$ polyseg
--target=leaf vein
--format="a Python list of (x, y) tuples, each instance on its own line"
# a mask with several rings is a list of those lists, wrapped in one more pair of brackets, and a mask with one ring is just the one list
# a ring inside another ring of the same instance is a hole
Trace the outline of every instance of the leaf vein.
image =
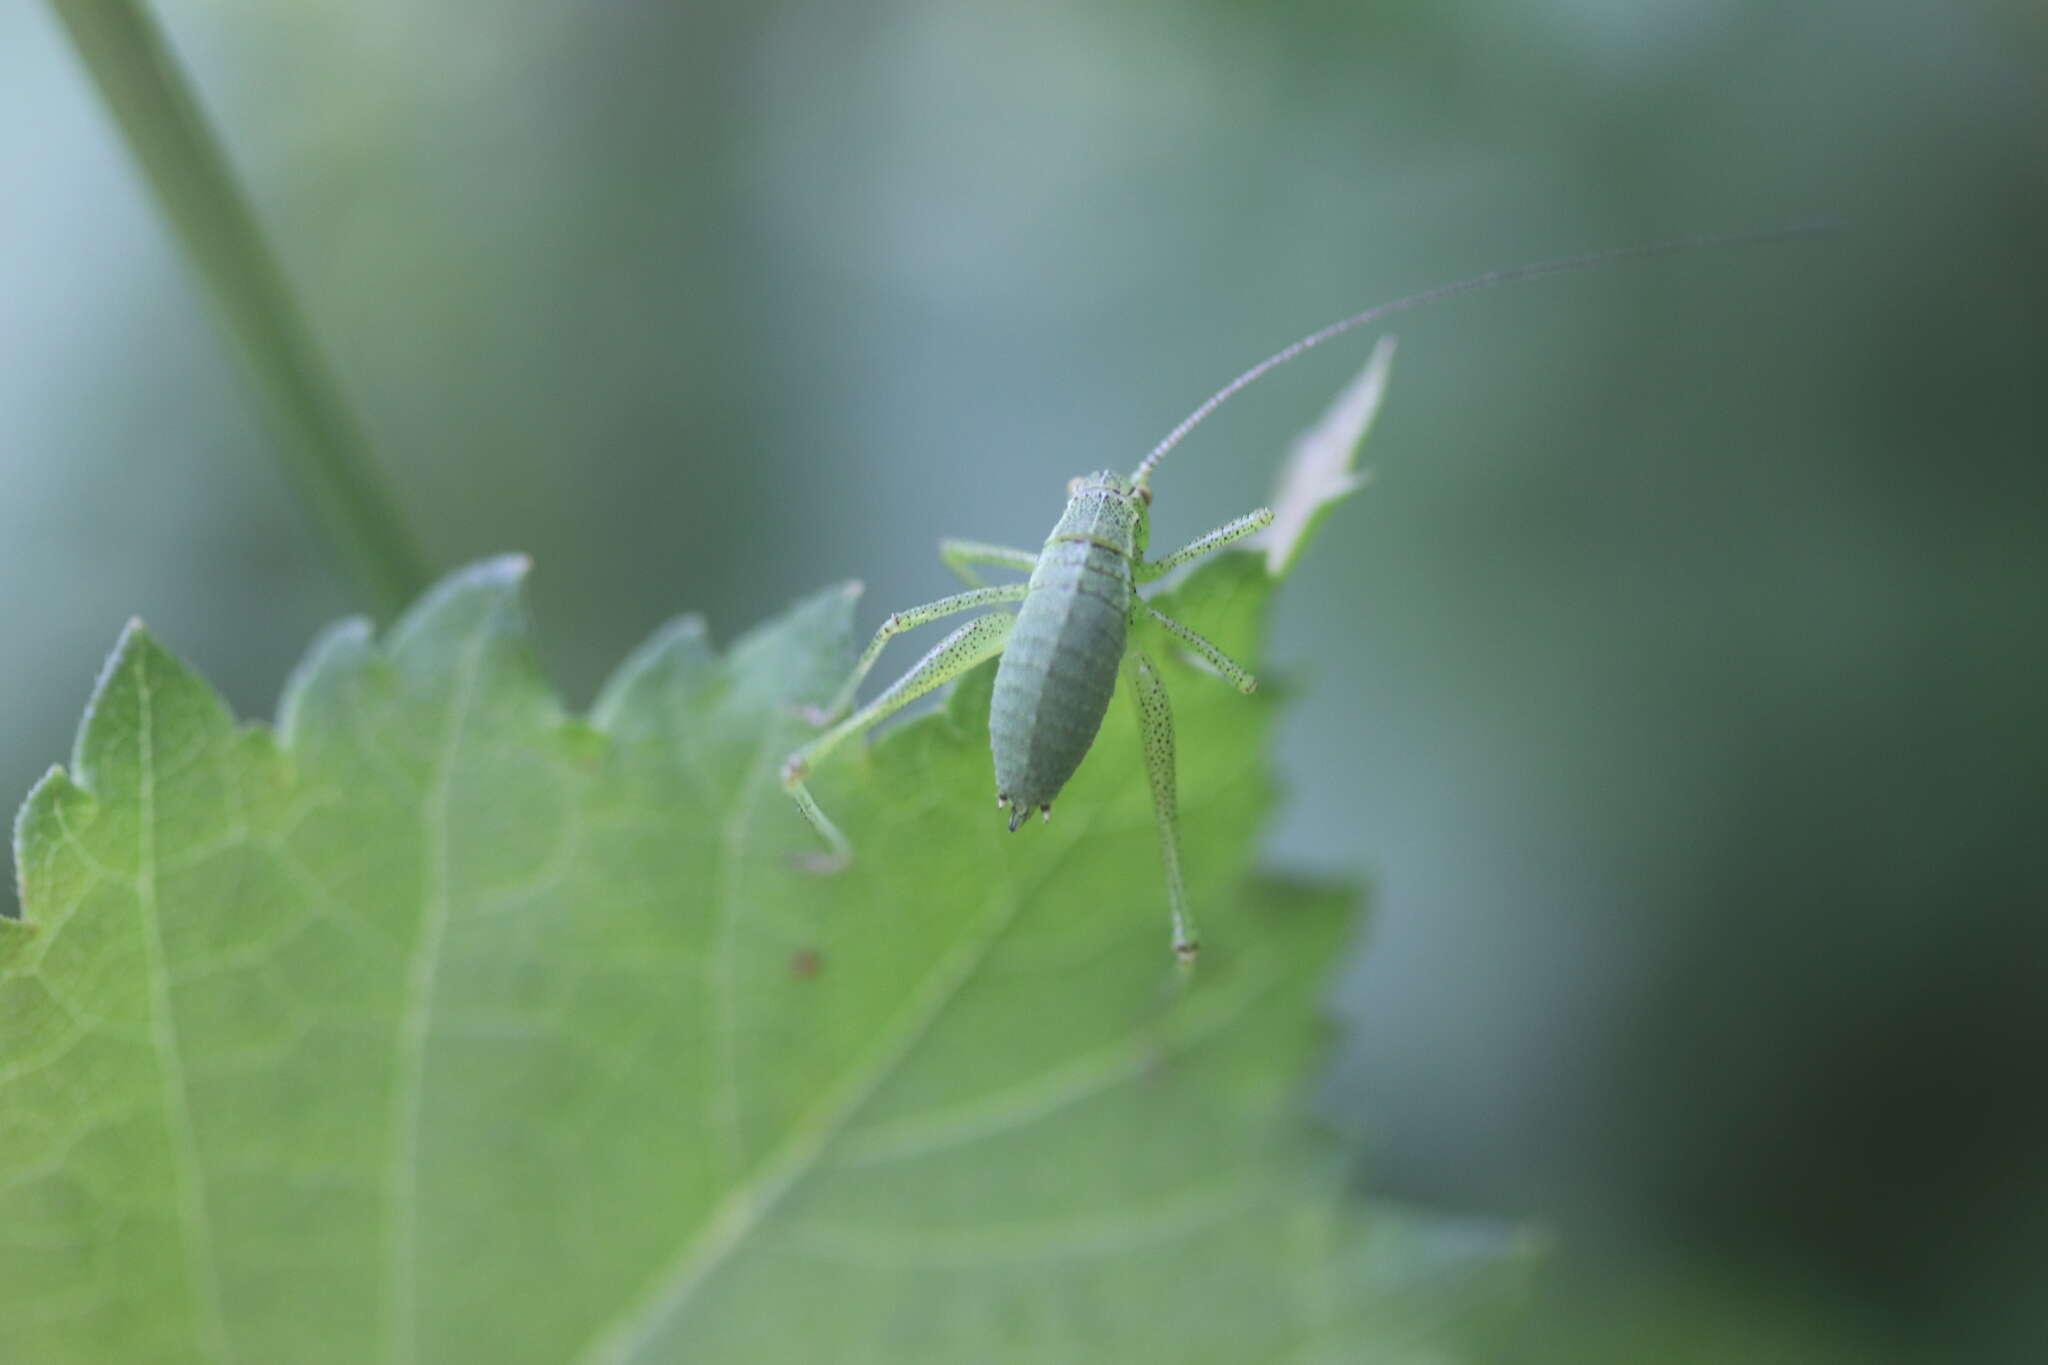
[(406, 974), (406, 995), (396, 1035), (386, 1179), (388, 1272), (385, 1288), (386, 1357), (396, 1365), (416, 1359), (418, 1342), (418, 1166), (427, 1048), (441, 948), (450, 909), (449, 821), (456, 756), (478, 681), (490, 627), (480, 622), (463, 651), (457, 681), (421, 805), (425, 829), (420, 920)]
[(134, 655), (137, 714), (137, 869), (133, 884), (141, 926), (149, 996), (151, 1037), (157, 1058), (161, 1094), (172, 1152), (175, 1200), (200, 1352), (215, 1360), (226, 1359), (227, 1349), (210, 1221), (171, 994), (171, 983), (157, 897), (155, 836), (156, 808), (153, 695), (148, 674), (148, 654), (145, 648)]
[(1060, 1260), (1079, 1255), (1110, 1256), (1208, 1233), (1218, 1224), (1272, 1203), (1276, 1189), (1264, 1179), (1242, 1179), (1221, 1186), (1207, 1180), (1153, 1203), (1092, 1211), (1083, 1216), (1005, 1223), (966, 1229), (896, 1229), (815, 1221), (797, 1225), (794, 1239), (806, 1250), (832, 1260), (879, 1269), (958, 1269), (971, 1266), (1037, 1260)]
[(1268, 952), (1255, 970), (1246, 971), (1233, 991), (1203, 993), (1176, 1017), (1163, 1037), (1149, 1023), (1106, 1045), (1052, 1067), (1024, 1081), (961, 1104), (916, 1114), (849, 1133), (834, 1164), (844, 1167), (871, 1165), (921, 1156), (1011, 1132), (1047, 1118), (1144, 1073), (1166, 1057), (1186, 1052), (1234, 1023), (1284, 980), (1279, 965)]

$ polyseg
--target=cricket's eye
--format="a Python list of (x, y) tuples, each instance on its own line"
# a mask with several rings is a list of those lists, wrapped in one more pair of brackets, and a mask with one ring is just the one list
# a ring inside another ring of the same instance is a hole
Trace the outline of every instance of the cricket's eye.
[(1148, 506), (1152, 500), (1152, 491), (1149, 487), (1140, 485), (1136, 490), (1139, 498), (1144, 505)]
[(1069, 480), (1067, 488), (1070, 497), (1078, 495), (1084, 484), (1084, 478), (1079, 475)]

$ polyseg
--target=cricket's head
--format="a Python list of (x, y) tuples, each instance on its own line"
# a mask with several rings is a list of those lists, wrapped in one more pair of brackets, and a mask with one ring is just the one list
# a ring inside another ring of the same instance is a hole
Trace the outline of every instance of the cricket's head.
[(1069, 480), (1068, 491), (1069, 497), (1077, 497), (1085, 493), (1095, 493), (1126, 499), (1138, 499), (1149, 504), (1150, 490), (1139, 485), (1131, 478), (1114, 471), (1098, 471)]
[(1148, 538), (1148, 510), (1152, 495), (1149, 488), (1129, 477), (1113, 471), (1100, 471), (1072, 479), (1068, 484), (1069, 518), (1079, 509), (1086, 520), (1096, 524), (1098, 530), (1108, 531), (1111, 524), (1124, 531), (1134, 556), (1142, 558)]

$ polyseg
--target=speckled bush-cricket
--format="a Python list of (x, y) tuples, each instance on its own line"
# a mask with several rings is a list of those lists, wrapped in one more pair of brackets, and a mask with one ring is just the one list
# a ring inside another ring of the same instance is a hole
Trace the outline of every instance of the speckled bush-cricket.
[[(1216, 674), (1245, 694), (1256, 689), (1253, 675), (1196, 631), (1149, 606), (1136, 589), (1178, 567), (1240, 541), (1272, 523), (1272, 509), (1256, 508), (1157, 560), (1146, 559), (1151, 476), (1162, 458), (1220, 405), (1277, 366), (1326, 341), (1395, 313), (1488, 287), (1702, 247), (1744, 245), (1808, 236), (1831, 229), (1805, 226), (1736, 236), (1700, 237), (1597, 252), (1489, 272), (1380, 304), (1330, 324), (1265, 358), (1206, 399), (1154, 447), (1128, 477), (1106, 470), (1071, 480), (1067, 507), (1038, 552), (953, 539), (941, 540), (941, 558), (970, 589), (887, 617), (832, 703), (813, 718), (829, 728), (786, 760), (781, 771), (783, 785), (841, 863), (851, 855), (850, 843), (819, 807), (804, 781), (822, 757), (918, 698), (990, 658), (1000, 656), (989, 715), (997, 805), (1008, 810), (1008, 828), (1015, 832), (1034, 810), (1049, 819), (1053, 802), (1089, 751), (1122, 673), (1135, 708), (1157, 817), (1175, 955), (1191, 965), (1200, 946), (1181, 873), (1173, 721), (1160, 670), (1137, 638), (1140, 630), (1153, 630), (1207, 662)], [(858, 688), (889, 640), (898, 633), (960, 612), (1015, 605), (977, 617), (944, 638), (907, 672), (859, 711), (847, 716)], [(976, 565), (1028, 573), (1024, 583), (984, 585)]]

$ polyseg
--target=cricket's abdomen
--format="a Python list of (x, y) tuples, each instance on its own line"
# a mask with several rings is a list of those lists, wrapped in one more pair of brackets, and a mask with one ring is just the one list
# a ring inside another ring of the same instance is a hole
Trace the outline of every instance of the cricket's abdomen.
[(991, 710), (991, 740), (998, 794), (1008, 799), (1015, 819), (1051, 803), (1087, 754), (1113, 694), (1125, 642), (1129, 606), (1134, 589), (1129, 558), (1102, 544), (1079, 540), (1054, 540), (1042, 550), (996, 675)]

